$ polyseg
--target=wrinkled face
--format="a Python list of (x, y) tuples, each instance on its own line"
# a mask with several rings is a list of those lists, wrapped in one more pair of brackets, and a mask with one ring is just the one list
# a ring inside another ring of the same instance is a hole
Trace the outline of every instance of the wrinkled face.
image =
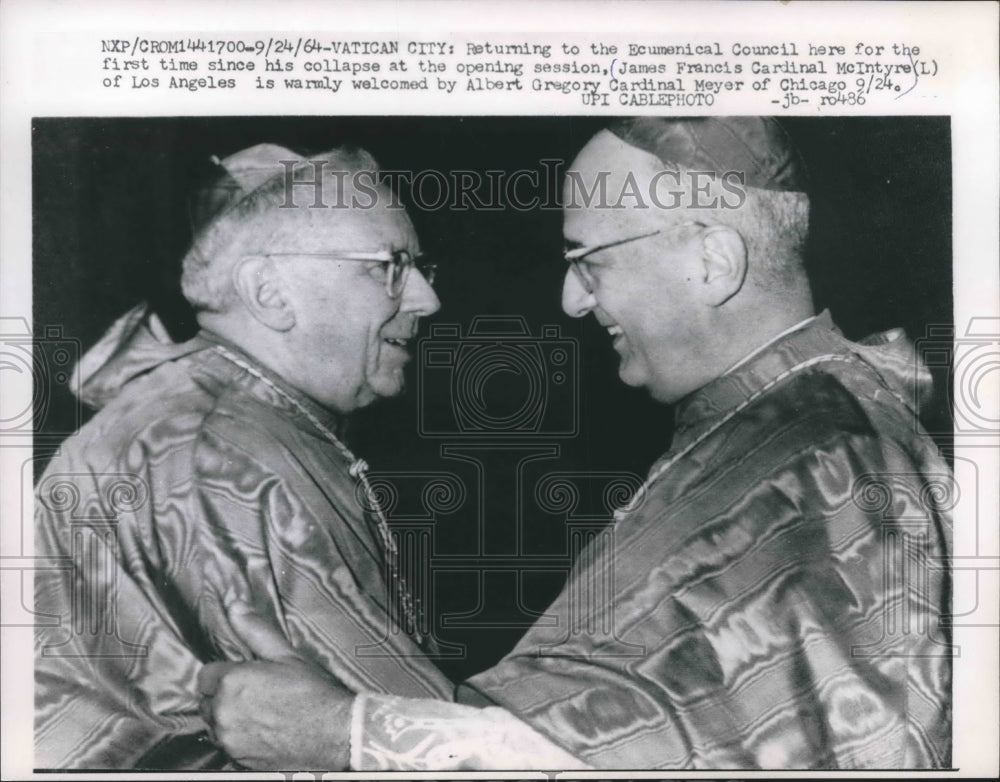
[[(397, 396), (405, 389), (404, 368), (409, 360), (419, 318), (434, 313), (441, 305), (431, 287), (416, 268), (410, 268), (403, 291), (393, 299), (386, 292), (387, 264), (379, 262), (281, 255), (274, 260), (287, 284), (296, 322), (287, 334), (289, 357), (296, 379), (289, 378), (299, 389), (336, 412), (347, 414), (380, 398)], [(372, 209), (294, 209), (280, 217), (280, 226), (269, 242), (269, 252), (339, 253), (407, 250), (414, 256), (420, 251), (417, 236), (403, 208), (387, 209), (383, 199)]]
[[(592, 252), (579, 259), (593, 291), (589, 291), (572, 268), (567, 269), (562, 298), (563, 309), (574, 318), (591, 313), (606, 330), (620, 359), (619, 375), (627, 385), (646, 388), (657, 401), (673, 402), (704, 384), (699, 354), (704, 315), (695, 298), (700, 264), (700, 227), (683, 223), (697, 218), (685, 214), (684, 208), (666, 210), (652, 204), (647, 194), (650, 181), (664, 167), (656, 157), (629, 145), (605, 130), (584, 147), (571, 167), (589, 189), (602, 172), (607, 172), (607, 202), (601, 205), (596, 198), (587, 207), (578, 188), (574, 191), (568, 178), (564, 190), (564, 234), (567, 248), (593, 247), (660, 231), (653, 235)], [(635, 208), (636, 199), (627, 197), (622, 200), (626, 208), (610, 209), (626, 186), (629, 174), (640, 187), (647, 209)], [(663, 196), (661, 205), (672, 201)]]

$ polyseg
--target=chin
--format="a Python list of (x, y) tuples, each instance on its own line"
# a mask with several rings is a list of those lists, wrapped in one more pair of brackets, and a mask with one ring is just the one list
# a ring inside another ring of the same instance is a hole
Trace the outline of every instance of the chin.
[(372, 393), (373, 399), (391, 399), (402, 395), (406, 390), (406, 381), (401, 375), (399, 378), (387, 379), (369, 385)]
[(674, 391), (670, 391), (648, 387), (647, 389), (651, 398), (655, 401), (662, 404), (674, 404), (686, 395)]
[(642, 388), (646, 390), (652, 400), (662, 404), (671, 404), (677, 401), (685, 395), (672, 388), (665, 388), (650, 381), (649, 378), (630, 374), (622, 367), (619, 373), (620, 378), (624, 384), (634, 388)]
[(623, 361), (619, 367), (619, 379), (626, 385), (637, 388), (643, 387), (647, 385), (647, 379), (635, 372), (630, 370), (627, 362)]

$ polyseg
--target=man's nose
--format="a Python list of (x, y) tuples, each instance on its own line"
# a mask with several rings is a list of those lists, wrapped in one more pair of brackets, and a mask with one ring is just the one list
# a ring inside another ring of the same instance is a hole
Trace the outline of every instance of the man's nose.
[(571, 317), (577, 318), (588, 314), (596, 304), (593, 294), (587, 291), (579, 278), (570, 267), (566, 271), (562, 292), (562, 309)]
[(440, 309), (440, 302), (434, 290), (418, 269), (413, 268), (408, 272), (402, 295), (400, 310), (413, 313), (420, 317), (427, 317)]

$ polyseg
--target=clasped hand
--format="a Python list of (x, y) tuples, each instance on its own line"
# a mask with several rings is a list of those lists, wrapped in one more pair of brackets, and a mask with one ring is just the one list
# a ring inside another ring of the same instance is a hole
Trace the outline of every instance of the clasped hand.
[(246, 768), (262, 770), (343, 770), (348, 766), (350, 718), (353, 695), (324, 671), (302, 659), (284, 637), (243, 603), (237, 602), (228, 608), (232, 626), (260, 661), (254, 662), (217, 662), (204, 665), (197, 679), (201, 713), (213, 737), (237, 763)]

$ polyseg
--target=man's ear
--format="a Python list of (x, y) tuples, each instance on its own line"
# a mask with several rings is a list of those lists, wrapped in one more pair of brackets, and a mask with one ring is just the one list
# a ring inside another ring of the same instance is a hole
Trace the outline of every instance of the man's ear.
[(287, 294), (287, 286), (270, 259), (262, 256), (248, 256), (238, 260), (233, 269), (233, 283), (237, 294), (250, 314), (261, 323), (277, 331), (287, 331), (295, 325), (295, 312)]
[(706, 302), (713, 306), (720, 306), (741, 290), (746, 278), (748, 259), (746, 246), (740, 233), (727, 226), (709, 226), (702, 235), (703, 290)]

